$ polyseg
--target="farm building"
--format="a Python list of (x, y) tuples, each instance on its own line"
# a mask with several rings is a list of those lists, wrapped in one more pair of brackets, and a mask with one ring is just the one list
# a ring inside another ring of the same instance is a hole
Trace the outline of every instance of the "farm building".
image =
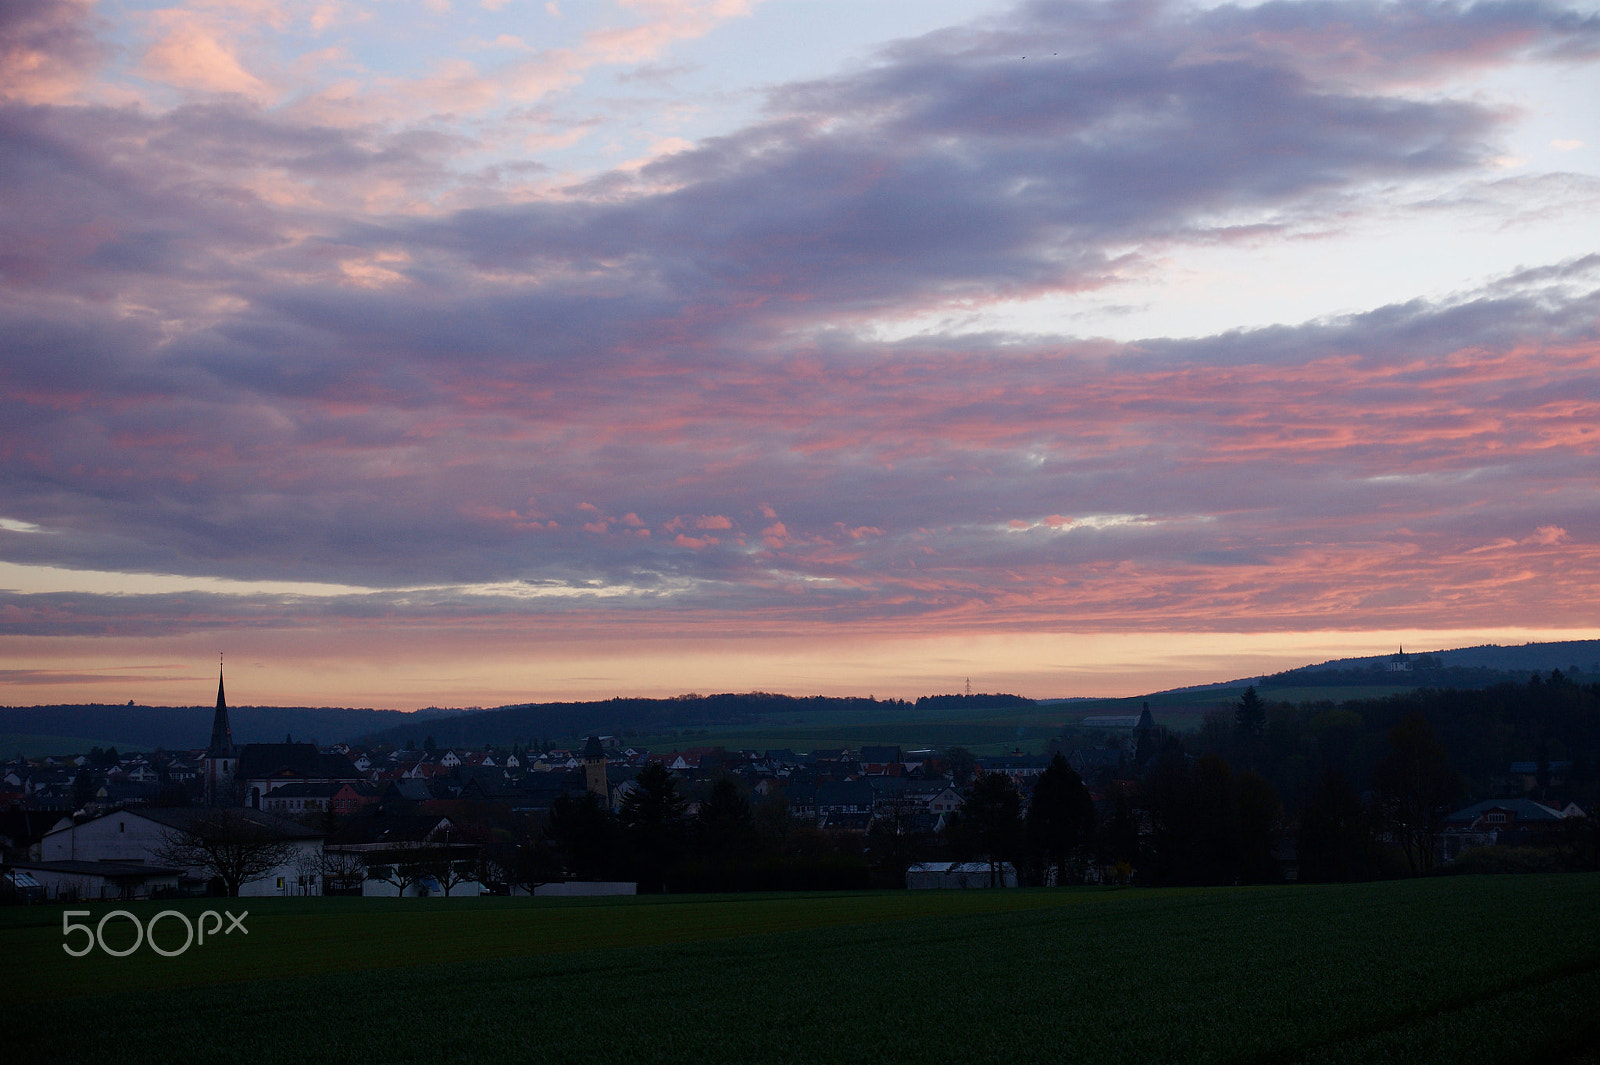
[(988, 862), (949, 863), (918, 863), (909, 867), (907, 873), (907, 887), (913, 889), (958, 888), (1016, 887), (1018, 883), (1016, 868), (1009, 863), (1000, 863), (997, 880)]

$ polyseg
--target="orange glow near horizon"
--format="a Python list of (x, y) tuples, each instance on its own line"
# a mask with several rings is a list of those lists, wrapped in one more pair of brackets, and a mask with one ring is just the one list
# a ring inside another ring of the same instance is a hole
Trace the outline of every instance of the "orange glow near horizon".
[[(1596, 638), (1595, 630), (1397, 630), (1252, 633), (993, 634), (869, 640), (650, 640), (624, 653), (549, 642), (534, 648), (441, 638), (395, 639), (378, 655), (367, 638), (333, 641), (303, 633), (251, 634), (249, 643), (228, 637), (228, 696), (235, 705), (342, 706), (413, 710), (429, 706), (484, 708), (517, 703), (761, 690), (796, 695), (853, 695), (901, 698), (960, 691), (969, 677), (975, 691), (1016, 693), (1032, 698), (1129, 697), (1191, 685), (1247, 679), (1339, 658), (1386, 655), (1402, 646), (1413, 651)], [(53, 662), (33, 681), (12, 670), (0, 696), (10, 706), (74, 703), (205, 706), (213, 697), (215, 650), (204, 639), (184, 638), (137, 645), (112, 639), (101, 642), (91, 656), (58, 640), (37, 641), (32, 660)]]

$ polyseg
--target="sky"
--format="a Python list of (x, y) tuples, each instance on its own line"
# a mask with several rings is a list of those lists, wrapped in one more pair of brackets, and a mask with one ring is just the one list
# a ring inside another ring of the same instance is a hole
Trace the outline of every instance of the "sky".
[(1338, 657), (1600, 635), (1600, 3), (1548, 2), (986, 3), (975, 0), (9, 0), (0, 6), (0, 703), (206, 704), (223, 654), (233, 703), (411, 708), (746, 690), (901, 697), (971, 689), (1046, 697), (1136, 694), (1273, 672)]

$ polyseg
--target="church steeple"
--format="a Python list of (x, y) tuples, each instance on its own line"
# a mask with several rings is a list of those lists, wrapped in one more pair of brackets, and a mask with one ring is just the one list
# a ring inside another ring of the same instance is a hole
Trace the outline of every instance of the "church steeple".
[(235, 756), (235, 749), (232, 739), (225, 698), (222, 668), (219, 662), (219, 678), (215, 712), (210, 743), (207, 753), (209, 757), (220, 757), (231, 758)]
[(218, 691), (210, 744), (202, 760), (205, 801), (208, 806), (228, 805), (238, 764), (238, 754), (232, 739), (224, 690), (222, 668), (219, 661)]

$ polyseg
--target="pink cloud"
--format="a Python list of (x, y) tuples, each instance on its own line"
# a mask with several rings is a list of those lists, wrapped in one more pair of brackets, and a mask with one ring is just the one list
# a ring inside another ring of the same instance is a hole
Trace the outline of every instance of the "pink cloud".
[(30, 104), (60, 103), (75, 97), (91, 80), (103, 50), (90, 31), (95, 8), (91, 0), (34, 0), (28, 3), (10, 4), (0, 18), (0, 100), (12, 100)]
[(143, 72), (147, 77), (176, 87), (210, 92), (235, 94), (263, 102), (277, 94), (266, 81), (247, 69), (238, 44), (229, 30), (220, 20), (196, 12), (173, 8), (152, 13), (151, 19), (156, 39), (144, 55)]
[[(636, 62), (739, 12), (738, 5), (654, 4), (567, 52), (532, 53), (500, 68), (463, 63), (388, 84), (348, 65), (304, 102), (272, 107), (279, 77), (236, 4), (162, 13), (146, 71), (206, 100), (173, 109), (72, 103), (100, 59), (84, 29), (87, 7), (38, 2), (41, 20), (3, 36), (6, 71), (42, 70), (4, 118), (0, 251), (0, 516), (61, 534), (4, 537), (7, 563), (105, 574), (167, 572), (348, 583), (372, 594), (318, 599), (315, 612), (349, 633), (430, 625), (395, 588), (440, 586), (429, 609), (473, 632), (574, 632), (599, 641), (689, 632), (709, 642), (753, 632), (867, 634), (1189, 629), (1590, 622), (1600, 572), (1591, 484), (1600, 446), (1595, 260), (1536, 267), (1445, 301), (1418, 300), (1339, 319), (1132, 344), (940, 328), (896, 341), (874, 340), (886, 321), (935, 322), (1037, 292), (1063, 298), (1158, 264), (1128, 257), (1237, 238), (1217, 217), (1268, 218), (1288, 229), (1371, 207), (1371, 190), (1475, 180), (1506, 119), (1473, 94), (1392, 92), (1389, 85), (1557, 48), (1593, 52), (1593, 26), (1541, 6), (1267, 5), (1207, 10), (1124, 4), (1102, 26), (1087, 8), (1049, 4), (905, 44), (843, 75), (774, 89), (766, 118), (643, 166), (534, 196), (527, 174), (469, 174), (494, 134), (416, 118), (450, 106), (471, 114), (569, 85), (600, 62)], [(268, 595), (139, 596), (0, 593), (0, 633), (58, 638), (119, 631), (162, 637), (306, 626), (307, 605)], [(1010, 44), (1045, 32), (1082, 50), (1046, 71), (1016, 63)], [(563, 584), (558, 595), (511, 600), (451, 588), (521, 581)], [(639, 590), (671, 611), (625, 610), (586, 596), (597, 588)]]

